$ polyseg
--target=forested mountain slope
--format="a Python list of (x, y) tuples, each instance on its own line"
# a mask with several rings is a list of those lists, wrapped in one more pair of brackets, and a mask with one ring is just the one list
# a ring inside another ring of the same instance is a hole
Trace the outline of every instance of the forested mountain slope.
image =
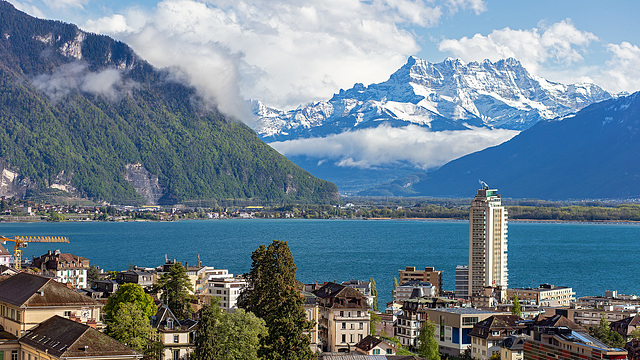
[(335, 185), (312, 176), (263, 143), (250, 128), (239, 121), (228, 118), (204, 102), (192, 87), (183, 85), (168, 72), (156, 69), (136, 55), (127, 45), (107, 37), (83, 32), (74, 25), (34, 18), (16, 10), (8, 2), (0, 1), (0, 169), (2, 173), (0, 195), (23, 195), (29, 191), (56, 188), (99, 201), (136, 204), (151, 203), (169, 204), (196, 200), (249, 199), (266, 202), (333, 202), (339, 199)]

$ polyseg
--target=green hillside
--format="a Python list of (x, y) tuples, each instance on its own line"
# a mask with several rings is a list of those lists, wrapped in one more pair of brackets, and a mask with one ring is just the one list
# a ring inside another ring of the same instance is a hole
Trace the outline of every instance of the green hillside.
[[(313, 177), (261, 141), (249, 127), (203, 105), (195, 90), (174, 81), (167, 72), (155, 69), (139, 58), (124, 44), (103, 36), (82, 33), (76, 26), (58, 22), (35, 19), (16, 10), (3, 0), (0, 4), (0, 157), (10, 169), (19, 173), (27, 187), (42, 189), (65, 179), (84, 197), (116, 203), (145, 203), (144, 199), (125, 178), (125, 165), (141, 163), (166, 189), (159, 202), (167, 204), (206, 199), (251, 199), (271, 203), (288, 202), (331, 203), (339, 200), (336, 185)], [(112, 87), (93, 92), (86, 83), (89, 77), (106, 70), (108, 76), (119, 78)], [(79, 44), (80, 51), (70, 55), (63, 50), (70, 48), (69, 44)]]

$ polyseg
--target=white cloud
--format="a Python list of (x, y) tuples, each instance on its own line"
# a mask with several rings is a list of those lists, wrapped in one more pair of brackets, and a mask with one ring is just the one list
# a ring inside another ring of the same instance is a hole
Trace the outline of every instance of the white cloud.
[(34, 87), (43, 92), (53, 101), (57, 102), (73, 91), (79, 90), (96, 95), (103, 95), (108, 99), (113, 101), (118, 99), (120, 95), (119, 89), (125, 89), (134, 84), (125, 84), (122, 80), (120, 72), (114, 69), (107, 69), (100, 72), (89, 72), (86, 64), (79, 62), (75, 62), (60, 66), (53, 74), (42, 74), (37, 76), (31, 81)]
[(517, 131), (499, 129), (495, 130), (481, 128), (461, 131), (453, 131), (431, 132), (427, 129), (413, 125), (401, 128), (397, 128), (385, 126), (343, 133), (322, 138), (302, 139), (270, 143), (270, 145), (285, 156), (305, 155), (333, 161), (338, 165), (345, 167), (374, 168), (381, 165), (388, 165), (400, 162), (413, 164), (417, 167), (425, 169), (442, 165), (447, 162), (459, 157), (488, 147), (497, 145), (517, 135)]
[(84, 6), (85, 5), (89, 3), (89, 0), (42, 0), (48, 7), (53, 8), (69, 8), (67, 7), (83, 8)]
[(43, 19), (46, 18), (45, 14), (36, 6), (27, 1), (27, 2), (22, 1), (10, 0), (9, 2), (17, 9), (24, 12), (29, 14), (35, 17)]
[(608, 44), (607, 49), (612, 55), (611, 59), (607, 62), (607, 68), (602, 74), (598, 74), (597, 78), (598, 82), (604, 86), (617, 92), (621, 91), (634, 92), (640, 90), (640, 48), (628, 42), (623, 42), (619, 44)]
[[(430, 27), (438, 24), (450, 0), (327, 0), (323, 1), (307, 0), (162, 0), (150, 13), (128, 12), (85, 22), (83, 29), (114, 35), (131, 45), (141, 56), (157, 66), (170, 66), (179, 68), (193, 83), (216, 99), (221, 109), (243, 119), (247, 111), (240, 104), (247, 99), (259, 99), (268, 105), (283, 109), (290, 109), (311, 101), (324, 100), (341, 88), (350, 88), (355, 82), (370, 83), (383, 81), (406, 61), (407, 57), (420, 51), (415, 35), (404, 28), (409, 26)], [(461, 2), (459, 6), (477, 11), (484, 2), (473, 0)]]
[(472, 38), (465, 37), (458, 39), (444, 39), (439, 44), (439, 50), (450, 53), (467, 61), (480, 61), (486, 59), (494, 61), (504, 58), (512, 57), (517, 59), (531, 72), (538, 75), (543, 75), (543, 69), (551, 64), (561, 64), (565, 66), (571, 65), (583, 60), (583, 54), (589, 44), (598, 39), (594, 34), (577, 29), (568, 19), (549, 25), (541, 25), (537, 28), (526, 30), (516, 30), (508, 28), (493, 31), (487, 35), (475, 34)]
[(456, 12), (460, 9), (469, 9), (473, 10), (477, 15), (487, 10), (486, 5), (483, 0), (449, 0), (449, 7), (451, 8), (452, 12)]

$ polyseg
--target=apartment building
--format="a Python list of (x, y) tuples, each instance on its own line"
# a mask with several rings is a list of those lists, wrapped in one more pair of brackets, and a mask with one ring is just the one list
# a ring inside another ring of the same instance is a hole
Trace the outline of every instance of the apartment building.
[(7, 267), (11, 266), (12, 262), (12, 255), (1, 243), (0, 246), (0, 266), (4, 266), (3, 265)]
[(238, 298), (241, 292), (247, 285), (246, 279), (239, 277), (217, 277), (215, 278), (211, 278), (200, 290), (199, 294), (203, 295), (212, 296), (219, 298), (219, 306), (227, 312), (231, 312), (237, 309), (237, 304)]
[(86, 360), (135, 360), (140, 359), (144, 356), (134, 350), (91, 327), (56, 315), (44, 321), (28, 331), (22, 337), (9, 339), (7, 335), (0, 332), (0, 359), (11, 360), (39, 360), (69, 359)]
[(59, 282), (64, 284), (69, 283), (75, 288), (80, 289), (89, 287), (87, 281), (87, 273), (89, 266), (89, 259), (68, 253), (60, 253), (59, 249), (47, 253), (38, 257), (33, 257), (31, 267), (39, 270), (44, 276), (52, 276)]
[(500, 354), (502, 342), (507, 336), (519, 334), (525, 331), (526, 327), (519, 317), (515, 315), (494, 315), (486, 319), (477, 323), (473, 328), (470, 334), (471, 340), (471, 355), (473, 359), (484, 360), (488, 360), (492, 355), (496, 353)]
[(417, 270), (415, 266), (408, 266), (403, 270), (399, 270), (399, 283), (402, 284), (414, 280), (431, 283), (432, 285), (436, 286), (436, 295), (440, 295), (443, 290), (442, 283), (442, 277), (443, 271), (437, 271), (432, 267), (425, 267), (424, 270)]
[(585, 332), (580, 332), (564, 326), (557, 327), (553, 326), (535, 326), (531, 332), (531, 337), (525, 340), (523, 345), (524, 353), (524, 360), (537, 360), (546, 359), (569, 360), (583, 359), (586, 360), (600, 360), (604, 359), (615, 360), (620, 360), (627, 359), (627, 351), (623, 349), (612, 348), (592, 337)]
[(489, 189), (487, 185), (479, 189), (469, 208), (469, 297), (485, 292), (485, 287), (491, 287), (497, 290), (499, 303), (506, 302), (506, 293), (508, 277), (507, 260), (507, 211), (501, 204), (501, 198), (496, 189)]
[(402, 302), (409, 299), (413, 297), (435, 297), (437, 294), (437, 287), (428, 282), (424, 282), (417, 280), (410, 280), (400, 285), (395, 289), (393, 291), (393, 302)]
[(518, 299), (521, 304), (532, 305), (537, 305), (547, 307), (557, 307), (570, 306), (575, 300), (575, 292), (569, 287), (550, 285), (552, 284), (542, 284), (536, 288), (512, 288), (507, 290), (507, 295), (509, 299), (512, 299), (514, 295), (517, 295)]
[(352, 288), (336, 283), (330, 282), (313, 292), (316, 297), (319, 309), (319, 328), (318, 333), (322, 350), (330, 352), (345, 352), (351, 349), (355, 350), (355, 345), (369, 334), (370, 318), (366, 298), (358, 291)]
[(575, 309), (573, 312), (573, 321), (586, 327), (595, 326), (599, 325), (602, 315), (611, 323), (630, 317), (637, 316), (640, 309), (636, 308), (617, 307), (617, 306), (608, 305), (601, 308), (591, 308)]
[(17, 337), (21, 336), (26, 332), (44, 321), (56, 315), (74, 320), (93, 327), (101, 328), (100, 316), (102, 304), (91, 298), (80, 294), (76, 291), (50, 278), (32, 274), (26, 272), (22, 272), (8, 278), (0, 283), (0, 325), (4, 330)]
[(469, 267), (465, 265), (457, 265), (455, 271), (455, 282), (454, 293), (456, 298), (465, 299), (469, 299)]

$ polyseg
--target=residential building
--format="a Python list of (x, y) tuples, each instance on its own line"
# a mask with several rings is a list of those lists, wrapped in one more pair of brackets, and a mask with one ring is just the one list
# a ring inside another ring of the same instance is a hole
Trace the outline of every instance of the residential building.
[(396, 355), (397, 350), (394, 344), (382, 339), (369, 335), (355, 345), (356, 352), (368, 355)]
[(604, 296), (587, 296), (578, 298), (576, 302), (576, 306), (583, 307), (600, 307), (608, 305), (619, 306), (636, 306), (640, 305), (640, 297), (633, 295), (628, 295), (620, 294), (616, 291), (605, 291)]
[(314, 353), (318, 351), (319, 347), (318, 325), (319, 321), (319, 309), (318, 305), (317, 298), (314, 294), (306, 291), (301, 291), (301, 295), (305, 298), (304, 308), (307, 320), (312, 323), (312, 327), (308, 333), (310, 337), (310, 348)]
[(542, 284), (536, 288), (515, 288), (507, 289), (507, 295), (509, 299), (513, 299), (513, 295), (517, 295), (519, 303), (526, 305), (537, 305), (547, 307), (557, 307), (570, 306), (575, 300), (575, 293), (570, 287), (556, 286), (549, 284)]
[(116, 281), (121, 284), (128, 283), (132, 283), (137, 284), (141, 286), (146, 289), (153, 286), (157, 279), (156, 274), (151, 272), (138, 270), (132, 270), (130, 271), (122, 271), (116, 275)]
[(638, 315), (638, 308), (626, 309), (628, 308), (608, 305), (601, 308), (591, 308), (575, 309), (573, 313), (574, 315), (573, 321), (581, 325), (588, 327), (593, 326), (597, 326), (603, 316), (611, 323), (630, 317)]
[(101, 328), (100, 315), (102, 304), (50, 278), (32, 274), (26, 272), (22, 272), (8, 278), (0, 283), (0, 325), (8, 332), (18, 337), (42, 322), (56, 315), (71, 319), (91, 326)]
[(17, 274), (19, 271), (9, 266), (5, 265), (0, 265), (0, 276), (11, 276)]
[(587, 329), (576, 323), (564, 316), (559, 314), (554, 315), (546, 317), (543, 314), (533, 319), (533, 325), (540, 327), (564, 327), (568, 328), (577, 332), (588, 332)]
[(374, 297), (372, 294), (371, 284), (369, 281), (365, 281), (361, 280), (352, 279), (349, 281), (345, 281), (340, 284), (357, 290), (363, 294), (367, 300), (367, 304), (371, 309), (373, 306)]
[(195, 266), (191, 266), (187, 263), (185, 263), (185, 268), (187, 275), (190, 279), (192, 290), (190, 290), (192, 294), (194, 294), (200, 291), (204, 285), (204, 282), (202, 281), (206, 275), (205, 271), (206, 267), (202, 266), (198, 255), (198, 260)]
[(600, 360), (604, 359), (617, 360), (622, 360), (627, 358), (627, 351), (623, 349), (612, 348), (599, 341), (591, 336), (586, 332), (577, 331), (567, 327), (562, 326), (558, 327), (552, 326), (534, 326), (531, 332), (531, 337), (524, 341), (524, 360), (536, 360), (547, 359), (568, 360), (585, 359)]
[(107, 295), (107, 297), (111, 295), (116, 292), (119, 286), (119, 283), (115, 280), (108, 279), (104, 280), (99, 280), (94, 282), (93, 284), (93, 288), (99, 291), (101, 291)]
[(521, 335), (511, 335), (506, 337), (502, 342), (500, 349), (500, 360), (524, 360), (524, 342), (528, 337), (528, 335), (519, 334)]
[(1, 243), (0, 245), (0, 266), (4, 266), (8, 267), (12, 265), (13, 259), (12, 255)]
[(405, 270), (399, 270), (399, 283), (402, 284), (407, 282), (411, 280), (417, 280), (423, 282), (428, 282), (435, 286), (436, 286), (436, 295), (440, 295), (443, 290), (442, 283), (442, 275), (443, 271), (437, 271), (432, 267), (427, 267), (423, 270), (416, 270), (416, 267), (412, 266), (407, 266)]
[(219, 299), (219, 306), (227, 312), (231, 312), (237, 309), (237, 301), (241, 292), (247, 285), (246, 279), (241, 277), (226, 277), (224, 278), (215, 278), (211, 279), (200, 289), (199, 294), (202, 295), (218, 297)]
[(477, 323), (473, 328), (470, 334), (471, 340), (471, 355), (473, 359), (487, 360), (495, 353), (501, 354), (501, 345), (504, 339), (508, 336), (521, 333), (525, 330), (526, 326), (517, 315), (493, 315), (486, 319)]
[[(18, 341), (20, 357), (11, 355), (11, 359), (15, 360), (19, 358), (23, 360), (30, 359), (61, 359), (88, 360), (92, 359), (101, 360), (129, 360), (140, 359), (144, 356), (134, 350), (91, 327), (56, 315), (42, 322), (22, 336)], [(0, 356), (2, 353), (2, 345), (0, 345)], [(9, 360), (9, 355), (4, 359)]]
[(437, 287), (428, 282), (424, 282), (419, 280), (410, 280), (404, 283), (403, 283), (397, 287), (393, 292), (393, 301), (398, 302), (402, 302), (405, 300), (415, 297), (435, 297), (437, 294)]
[(439, 309), (428, 309), (427, 312), (428, 317), (436, 326), (435, 332), (437, 341), (439, 345), (439, 351), (450, 356), (459, 356), (471, 347), (471, 341), (470, 334), (475, 324), (489, 317), (498, 314), (494, 312), (471, 308), (441, 308)]
[(344, 352), (354, 348), (354, 346), (369, 334), (370, 320), (366, 298), (358, 291), (352, 288), (339, 284), (330, 282), (313, 292), (317, 299), (319, 307), (319, 338), (322, 345), (322, 350), (332, 352)]
[(469, 267), (465, 265), (457, 265), (455, 271), (455, 282), (454, 293), (456, 298), (467, 299), (469, 298)]
[(428, 317), (427, 310), (430, 309), (452, 307), (459, 305), (457, 300), (442, 298), (423, 298), (414, 298), (403, 301), (402, 310), (398, 315), (395, 325), (395, 336), (399, 338), (401, 346), (412, 347), (417, 346), (417, 340), (419, 336), (419, 332), (423, 323)]
[(616, 321), (610, 323), (610, 328), (620, 334), (624, 339), (629, 340), (631, 339), (631, 332), (639, 328), (640, 328), (640, 315), (635, 315)]
[(496, 289), (499, 302), (505, 302), (508, 277), (507, 260), (507, 211), (501, 204), (501, 198), (496, 189), (490, 189), (484, 185), (477, 193), (471, 204), (469, 211), (469, 297), (484, 292), (485, 287), (492, 287)]
[(169, 307), (163, 304), (152, 318), (152, 326), (158, 330), (159, 338), (164, 345), (163, 356), (163, 360), (188, 360), (190, 355), (195, 349), (195, 334), (197, 325), (197, 321), (189, 319), (183, 320), (179, 320), (172, 312)]
[(59, 283), (69, 283), (75, 288), (79, 289), (89, 287), (87, 281), (87, 273), (89, 266), (89, 260), (85, 258), (68, 253), (62, 253), (58, 250), (52, 251), (48, 251), (48, 253), (38, 257), (33, 257), (31, 267), (39, 270), (42, 275), (54, 277)]

